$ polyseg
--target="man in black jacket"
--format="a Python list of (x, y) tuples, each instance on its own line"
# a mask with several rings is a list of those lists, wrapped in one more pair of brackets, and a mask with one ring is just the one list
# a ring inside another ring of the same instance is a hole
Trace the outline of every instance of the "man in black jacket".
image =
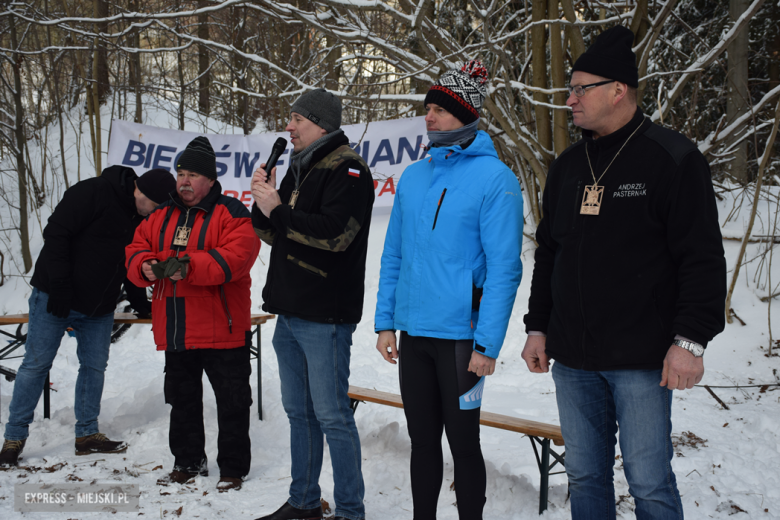
[[(104, 170), (101, 176), (79, 182), (66, 191), (49, 219), (43, 235), (46, 242), (37, 260), (31, 283), (33, 290), (29, 300), (29, 326), (24, 358), (16, 378), (3, 447), (0, 453), (0, 466), (16, 466), (28, 436), (28, 428), (65, 330), (72, 326), (78, 343), (77, 353), (80, 365), (75, 390), (75, 445), (76, 455), (123, 452), (127, 446), (124, 442), (112, 441), (99, 431), (98, 420), (105, 370), (107, 366), (114, 310), (126, 275), (124, 264), (124, 249), (131, 242), (136, 226), (177, 187), (174, 177), (166, 170), (151, 170), (139, 178), (130, 167), (112, 166)], [(128, 283), (126, 287), (133, 309), (148, 314), (149, 305), (144, 292)]]
[(264, 310), (278, 315), (273, 344), (278, 358), (283, 404), (291, 426), (292, 480), (287, 503), (263, 520), (321, 519), (319, 476), (323, 454), (323, 434), (327, 437), (333, 468), (336, 519), (362, 520), (364, 516), (360, 442), (347, 395), (352, 334), (362, 315), (366, 253), (374, 196), (373, 180), (366, 162), (349, 147), (349, 141), (341, 129), (341, 101), (322, 88), (304, 94), (293, 104), (288, 128), (294, 149), (289, 169), (277, 193), (274, 168), (267, 183), (264, 169), (255, 172), (252, 188), (255, 205), (252, 212), (254, 226), (259, 237), (272, 246), (269, 269), (263, 293)]
[(693, 143), (679, 133), (652, 124), (636, 106), (637, 71), (631, 30), (618, 26), (604, 32), (574, 65), (568, 100), (574, 123), (583, 129), (583, 138), (563, 152), (551, 165), (543, 197), (544, 216), (537, 231), (537, 248), (526, 325), (529, 336), (522, 354), (531, 372), (547, 372), (550, 358), (556, 361), (552, 369), (566, 454), (573, 518), (615, 518), (613, 471), (618, 425), (623, 463), (638, 518), (683, 519), (682, 505), (670, 462), (673, 454), (670, 436), (672, 391), (692, 388), (704, 374), (702, 354), (708, 342), (724, 328), (726, 267), (709, 165)]

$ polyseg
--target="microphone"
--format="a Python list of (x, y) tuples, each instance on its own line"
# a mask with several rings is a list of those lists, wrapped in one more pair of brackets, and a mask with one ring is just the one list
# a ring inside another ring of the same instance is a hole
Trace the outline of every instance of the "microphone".
[(287, 145), (288, 141), (284, 138), (280, 137), (275, 142), (272, 148), (271, 154), (268, 159), (266, 163), (265, 170), (267, 173), (266, 183), (270, 177), (271, 171), (276, 165), (277, 161), (284, 151)]

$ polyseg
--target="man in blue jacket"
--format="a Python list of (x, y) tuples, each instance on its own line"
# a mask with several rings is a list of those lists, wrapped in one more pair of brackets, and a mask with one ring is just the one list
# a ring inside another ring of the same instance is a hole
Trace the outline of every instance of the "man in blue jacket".
[[(486, 473), (479, 440), (479, 416), (485, 376), (493, 374), (522, 274), (521, 253), (523, 221), (523, 201), (518, 179), (499, 159), (489, 135), (478, 129), (479, 113), (486, 94), (487, 70), (473, 59), (460, 70), (447, 71), (430, 89), (425, 99), (430, 158), (408, 166), (399, 182), (382, 255), (375, 324), (378, 336), (377, 348), (386, 361), (395, 364), (399, 358), (400, 387), (412, 445), (411, 476), (415, 520), (434, 519), (443, 474), (442, 431), (445, 427), (454, 460), (457, 505), (460, 519), (481, 519), (485, 502)], [(397, 348), (395, 330), (401, 330), (400, 344)]]

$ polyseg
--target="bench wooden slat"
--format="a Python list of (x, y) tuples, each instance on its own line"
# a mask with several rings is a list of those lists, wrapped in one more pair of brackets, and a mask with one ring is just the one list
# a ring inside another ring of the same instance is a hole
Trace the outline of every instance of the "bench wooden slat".
[[(497, 428), (533, 436), (551, 439), (556, 446), (564, 446), (564, 441), (559, 426), (489, 412), (481, 411), (479, 423), (485, 426)], [(398, 408), (403, 408), (401, 397), (397, 394), (354, 386), (350, 386), (348, 394), (350, 398), (355, 400), (375, 403)]]
[(398, 408), (403, 408), (403, 404), (400, 395), (387, 392), (379, 391), (360, 387), (350, 386), (349, 389), (348, 394), (351, 399), (370, 402)]
[(28, 323), (29, 319), (28, 318), (28, 314), (16, 314), (12, 315), (8, 315), (0, 316), (0, 325), (10, 325), (17, 324)]

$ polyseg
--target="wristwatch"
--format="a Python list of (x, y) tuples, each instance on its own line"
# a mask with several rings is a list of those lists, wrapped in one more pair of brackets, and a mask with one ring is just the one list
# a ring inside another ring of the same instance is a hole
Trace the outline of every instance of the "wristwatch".
[(702, 345), (694, 342), (680, 339), (675, 339), (672, 343), (692, 353), (696, 357), (702, 357), (704, 353), (705, 349)]

